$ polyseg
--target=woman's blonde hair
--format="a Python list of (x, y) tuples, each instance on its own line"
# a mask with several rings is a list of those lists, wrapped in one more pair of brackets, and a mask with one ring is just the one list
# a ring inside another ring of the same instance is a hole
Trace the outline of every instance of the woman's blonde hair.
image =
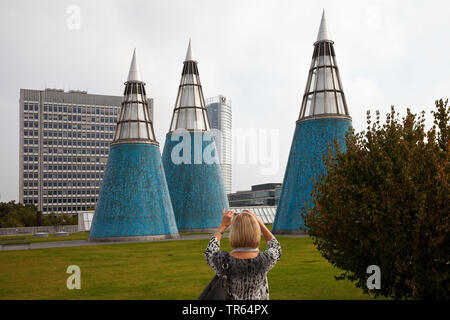
[(251, 248), (255, 248), (259, 247), (261, 236), (261, 230), (258, 222), (255, 217), (248, 213), (244, 212), (234, 216), (232, 221), (229, 241), (232, 248), (247, 247)]

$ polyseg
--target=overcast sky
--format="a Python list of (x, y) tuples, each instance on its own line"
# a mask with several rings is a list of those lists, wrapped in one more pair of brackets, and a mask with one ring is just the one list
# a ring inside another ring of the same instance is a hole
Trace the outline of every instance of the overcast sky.
[[(450, 97), (450, 34), (450, 1), (322, 1), (274, 0), (140, 1), (13, 1), (1, 0), (0, 5), (0, 112), (0, 142), (2, 154), (0, 160), (0, 201), (19, 200), (19, 88), (37, 89), (54, 88), (86, 90), (96, 94), (121, 95), (131, 61), (133, 48), (137, 47), (137, 57), (149, 96), (154, 98), (155, 133), (162, 149), (171, 118), (188, 41), (192, 39), (194, 56), (197, 60), (205, 98), (222, 93), (233, 101), (233, 128), (256, 132), (260, 144), (266, 131), (276, 138), (273, 144), (269, 138), (267, 159), (258, 158), (256, 163), (235, 164), (233, 168), (233, 191), (249, 189), (252, 184), (282, 181), (297, 118), (323, 9), (325, 8), (330, 36), (335, 42), (335, 50), (350, 114), (357, 132), (366, 128), (366, 110), (379, 110), (385, 115), (394, 104), (403, 115), (408, 106), (415, 112), (426, 111), (429, 119), (436, 99)], [(80, 10), (78, 26), (76, 17), (73, 5)], [(261, 170), (268, 166), (276, 170)]]

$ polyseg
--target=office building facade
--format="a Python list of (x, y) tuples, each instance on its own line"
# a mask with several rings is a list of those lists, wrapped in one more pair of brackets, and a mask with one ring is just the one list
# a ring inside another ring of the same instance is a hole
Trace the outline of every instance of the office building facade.
[[(45, 214), (52, 212), (59, 213), (74, 213), (95, 207), (109, 151), (109, 146), (114, 134), (118, 115), (121, 107), (122, 96), (114, 96), (90, 94), (84, 91), (71, 91), (65, 92), (60, 89), (50, 89), (40, 90), (20, 89), (20, 113), (19, 202), (26, 204), (33, 204)], [(148, 99), (151, 113), (153, 109), (152, 99)]]
[(228, 194), (229, 204), (230, 202), (230, 207), (246, 207), (269, 206), (277, 206), (280, 198), (282, 185), (281, 183), (265, 183), (267, 184), (252, 185), (251, 190), (245, 191), (238, 191), (234, 193)]
[(228, 194), (232, 192), (232, 131), (231, 133), (232, 125), (232, 115), (231, 100), (222, 95), (218, 95), (218, 96), (210, 98), (206, 100), (206, 106), (213, 135), (215, 139), (219, 157), (225, 189)]

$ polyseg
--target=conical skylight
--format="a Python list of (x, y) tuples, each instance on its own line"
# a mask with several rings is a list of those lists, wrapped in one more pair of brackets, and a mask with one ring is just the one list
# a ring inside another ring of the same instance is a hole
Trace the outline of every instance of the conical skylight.
[(340, 116), (349, 117), (347, 106), (336, 60), (334, 49), (334, 42), (329, 39), (328, 32), (326, 25), (325, 14), (323, 13), (317, 41), (314, 45), (314, 51), (305, 92), (303, 97), (302, 106), (300, 111), (299, 120), (310, 117), (329, 116)]
[(125, 84), (125, 89), (122, 104), (121, 111), (119, 115), (118, 121), (114, 138), (112, 143), (143, 142), (156, 143), (154, 132), (145, 90), (145, 84), (141, 79), (139, 68), (136, 59), (136, 52), (134, 51), (127, 82)]
[(197, 64), (192, 55), (191, 42), (189, 44), (183, 69), (177, 97), (169, 133), (176, 130), (191, 130), (208, 131), (210, 127), (201, 84), (198, 71)]

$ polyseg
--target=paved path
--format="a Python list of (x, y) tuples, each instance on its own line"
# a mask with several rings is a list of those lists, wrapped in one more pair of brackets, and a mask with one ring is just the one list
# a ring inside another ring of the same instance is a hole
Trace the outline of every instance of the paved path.
[[(169, 241), (192, 240), (209, 239), (211, 236), (211, 234), (200, 234), (196, 235), (183, 235), (177, 239), (167, 239), (147, 241), (128, 241), (106, 242), (91, 242), (87, 240), (56, 241), (50, 242), (36, 242), (28, 244), (18, 244), (2, 246), (1, 251), (11, 251), (18, 250), (39, 249), (54, 248), (67, 247), (89, 246), (106, 245), (116, 244), (133, 243), (139, 243), (159, 241)], [(277, 237), (307, 237), (307, 235), (277, 235)], [(224, 237), (228, 239), (228, 234), (225, 234)]]

